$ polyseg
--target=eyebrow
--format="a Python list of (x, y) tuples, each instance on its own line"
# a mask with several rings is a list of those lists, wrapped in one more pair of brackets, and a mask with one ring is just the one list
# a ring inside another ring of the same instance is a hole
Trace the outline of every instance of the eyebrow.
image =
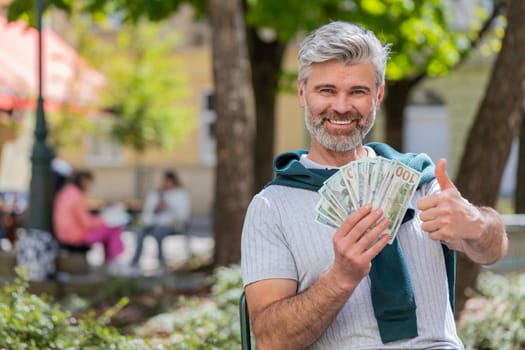
[(364, 85), (355, 85), (357, 86), (353, 86), (351, 90), (366, 90), (367, 92), (371, 92), (372, 89), (368, 86)]
[[(355, 85), (357, 86), (352, 86), (351, 90), (353, 91), (356, 90), (364, 90), (368, 92), (371, 92), (372, 89), (368, 86), (364, 85)], [(319, 84), (314, 86), (314, 90), (318, 90), (324, 88), (329, 88), (336, 89), (336, 86), (333, 84)]]
[(314, 90), (318, 90), (324, 88), (334, 88), (335, 90), (336, 86), (332, 84), (319, 84), (314, 86)]

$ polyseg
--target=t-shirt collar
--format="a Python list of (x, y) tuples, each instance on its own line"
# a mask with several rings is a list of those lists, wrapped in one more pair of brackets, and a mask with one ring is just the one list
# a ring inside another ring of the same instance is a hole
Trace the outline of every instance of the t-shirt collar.
[[(328, 165), (324, 165), (316, 162), (308, 158), (308, 154), (302, 154), (300, 158), (300, 162), (305, 168), (312, 169), (338, 169), (343, 167), (347, 165), (347, 164), (341, 167), (339, 167)], [(366, 146), (364, 146), (364, 148), (367, 152), (367, 156), (370, 157), (377, 157), (377, 155), (375, 151), (370, 147)]]

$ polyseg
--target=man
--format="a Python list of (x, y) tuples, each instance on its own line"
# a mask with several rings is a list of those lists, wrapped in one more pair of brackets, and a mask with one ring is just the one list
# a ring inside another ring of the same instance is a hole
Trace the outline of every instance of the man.
[[(446, 162), (440, 159), (435, 168), (425, 155), (401, 154), (384, 144), (362, 145), (363, 140), (371, 128), (384, 95), (384, 74), (390, 47), (381, 44), (372, 32), (350, 23), (333, 22), (318, 29), (304, 40), (299, 51), (298, 97), (305, 114), (305, 122), (311, 137), (310, 150), (286, 153), (277, 157), (274, 166), (278, 177), (253, 198), (248, 210), (242, 235), (242, 273), (249, 310), (258, 349), (464, 349), (456, 333), (452, 307), (453, 301), (455, 250), (465, 252), (475, 263), (486, 264), (493, 263), (505, 255), (507, 247), (505, 228), (494, 209), (475, 207), (462, 197), (446, 174)], [(339, 228), (333, 229), (315, 222), (315, 206), (319, 199), (318, 187), (337, 169), (362, 158), (379, 156), (398, 160), (424, 173), (393, 243), (387, 245), (390, 234), (382, 235), (389, 223), (382, 212), (366, 203), (348, 215)]]
[(146, 198), (143, 208), (141, 219), (141, 226), (137, 234), (136, 249), (130, 265), (137, 267), (142, 253), (144, 239), (149, 233), (156, 239), (158, 248), (158, 257), (161, 269), (162, 271), (165, 267), (165, 260), (162, 247), (163, 240), (167, 235), (177, 233), (185, 233), (191, 216), (191, 203), (187, 192), (181, 184), (175, 172), (171, 171), (166, 171), (163, 176), (162, 186), (159, 190), (150, 192)]

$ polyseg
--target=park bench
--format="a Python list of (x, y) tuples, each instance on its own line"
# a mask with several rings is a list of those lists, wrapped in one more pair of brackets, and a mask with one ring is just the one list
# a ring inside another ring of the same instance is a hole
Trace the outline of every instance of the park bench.
[(68, 273), (73, 275), (77, 275), (89, 273), (90, 268), (87, 259), (87, 253), (92, 247), (85, 245), (79, 246), (75, 246), (63, 243), (60, 243), (58, 253), (56, 259), (56, 269), (57, 273)]

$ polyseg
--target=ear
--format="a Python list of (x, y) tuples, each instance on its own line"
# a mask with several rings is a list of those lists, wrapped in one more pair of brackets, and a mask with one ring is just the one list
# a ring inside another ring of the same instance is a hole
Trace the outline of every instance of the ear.
[(378, 90), (377, 97), (377, 103), (376, 108), (379, 109), (381, 105), (384, 96), (385, 84), (384, 82), (379, 88)]
[(304, 101), (305, 97), (304, 95), (305, 93), (303, 83), (299, 80), (297, 80), (297, 91), (299, 100), (299, 104), (303, 109), (304, 107)]

